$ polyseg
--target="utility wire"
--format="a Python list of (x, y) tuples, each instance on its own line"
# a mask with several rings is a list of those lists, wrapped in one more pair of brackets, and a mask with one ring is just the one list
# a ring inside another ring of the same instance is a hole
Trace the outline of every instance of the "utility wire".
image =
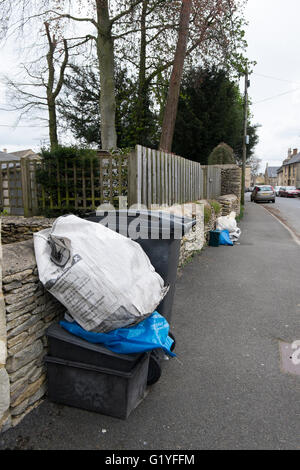
[(47, 126), (32, 125), (28, 126), (20, 125), (8, 125), (0, 124), (0, 127), (7, 127), (14, 128), (12, 127), (19, 128), (42, 128)]
[(253, 105), (261, 103), (266, 101), (271, 100), (278, 97), (288, 94), (293, 93), (300, 90), (300, 88), (296, 88), (298, 89), (291, 90), (275, 95), (272, 96), (259, 101), (257, 101), (251, 104), (253, 104)]
[(253, 75), (256, 75), (261, 77), (275, 80), (283, 82), (293, 83), (297, 83), (299, 84), (300, 82), (299, 81), (295, 81), (284, 79), (279, 78), (271, 76), (266, 75), (253, 72)]

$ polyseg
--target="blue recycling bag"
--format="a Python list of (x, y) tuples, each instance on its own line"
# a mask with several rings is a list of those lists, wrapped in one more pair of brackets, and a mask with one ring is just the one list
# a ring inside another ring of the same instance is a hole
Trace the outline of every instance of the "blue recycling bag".
[(227, 230), (222, 230), (220, 234), (219, 243), (221, 245), (226, 245), (233, 246), (233, 243), (231, 239), (230, 240), (229, 231)]
[(101, 343), (110, 350), (116, 353), (123, 354), (140, 353), (159, 348), (163, 349), (165, 353), (172, 357), (176, 356), (170, 349), (174, 341), (168, 336), (169, 330), (169, 324), (165, 318), (155, 311), (152, 315), (136, 325), (131, 327), (115, 329), (107, 333), (100, 333), (85, 331), (80, 325), (75, 322), (69, 322), (65, 320), (60, 321), (60, 325), (72, 334), (76, 335), (89, 342), (94, 343)]

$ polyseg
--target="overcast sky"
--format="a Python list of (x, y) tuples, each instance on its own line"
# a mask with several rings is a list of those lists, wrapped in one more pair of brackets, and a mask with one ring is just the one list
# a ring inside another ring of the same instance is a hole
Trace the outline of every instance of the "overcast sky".
[(267, 163), (271, 166), (279, 166), (287, 155), (288, 147), (300, 149), (300, 124), (299, 120), (300, 100), (300, 75), (299, 48), (299, 32), (300, 4), (299, 0), (248, 0), (246, 15), (249, 25), (247, 29), (248, 51), (248, 57), (257, 62), (254, 72), (250, 77), (251, 85), (248, 91), (252, 103), (253, 122), (261, 124), (259, 131), (260, 141), (256, 148), (256, 155), (263, 160), (262, 168), (263, 172)]
[[(259, 130), (260, 141), (256, 149), (256, 155), (262, 159), (261, 171), (265, 170), (266, 162), (271, 166), (279, 166), (288, 153), (288, 147), (300, 149), (300, 123), (298, 119), (300, 107), (300, 80), (299, 37), (300, 0), (248, 0), (246, 15), (249, 25), (246, 29), (248, 45), (248, 57), (257, 62), (253, 73), (250, 78), (251, 85), (248, 91), (252, 104), (251, 109), (253, 116), (252, 121), (262, 126)], [(0, 151), (4, 148), (11, 152), (22, 149), (31, 148), (37, 151), (47, 138), (47, 129), (38, 127), (21, 127), (15, 128), (7, 127), (15, 122), (15, 116), (9, 113), (0, 111)], [(0, 74), (8, 72), (13, 75), (16, 56), (12, 48), (7, 46), (0, 51)], [(3, 104), (5, 92), (3, 85), (0, 89), (0, 103)], [(21, 125), (34, 125), (23, 121)]]

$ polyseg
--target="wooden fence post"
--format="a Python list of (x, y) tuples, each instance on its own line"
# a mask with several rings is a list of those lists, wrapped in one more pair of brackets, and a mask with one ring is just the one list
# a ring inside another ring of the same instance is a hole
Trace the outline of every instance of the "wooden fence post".
[(208, 171), (207, 168), (209, 167), (205, 166), (202, 166), (203, 174), (203, 199), (207, 199), (207, 179), (208, 181), (207, 175)]
[(20, 160), (21, 170), (22, 192), (23, 203), (24, 211), (24, 215), (25, 217), (29, 217), (31, 216), (30, 203), (30, 177), (28, 165), (28, 162), (26, 158), (21, 158)]
[(128, 207), (138, 203), (138, 183), (139, 185), (138, 178), (138, 146), (129, 154), (128, 159)]
[(31, 194), (31, 199), (32, 215), (38, 215), (39, 210), (38, 197), (38, 188), (36, 178), (37, 166), (37, 162), (34, 160), (29, 162), (30, 174)]

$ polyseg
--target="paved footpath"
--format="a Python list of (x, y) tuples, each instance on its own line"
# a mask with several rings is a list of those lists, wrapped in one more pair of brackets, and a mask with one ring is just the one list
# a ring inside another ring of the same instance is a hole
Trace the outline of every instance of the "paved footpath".
[(300, 449), (300, 376), (282, 372), (280, 364), (279, 340), (291, 343), (300, 338), (300, 247), (294, 243), (289, 233), (262, 206), (246, 203), (246, 215), (240, 225), (242, 232), (240, 244), (233, 247), (208, 247), (184, 268), (178, 280), (172, 322), (172, 330), (176, 337), (178, 358), (165, 362), (162, 377), (139, 407), (124, 421), (69, 407), (50, 403), (46, 400), (17, 426), (0, 436), (0, 449), (152, 449), (156, 450), (187, 449)]

